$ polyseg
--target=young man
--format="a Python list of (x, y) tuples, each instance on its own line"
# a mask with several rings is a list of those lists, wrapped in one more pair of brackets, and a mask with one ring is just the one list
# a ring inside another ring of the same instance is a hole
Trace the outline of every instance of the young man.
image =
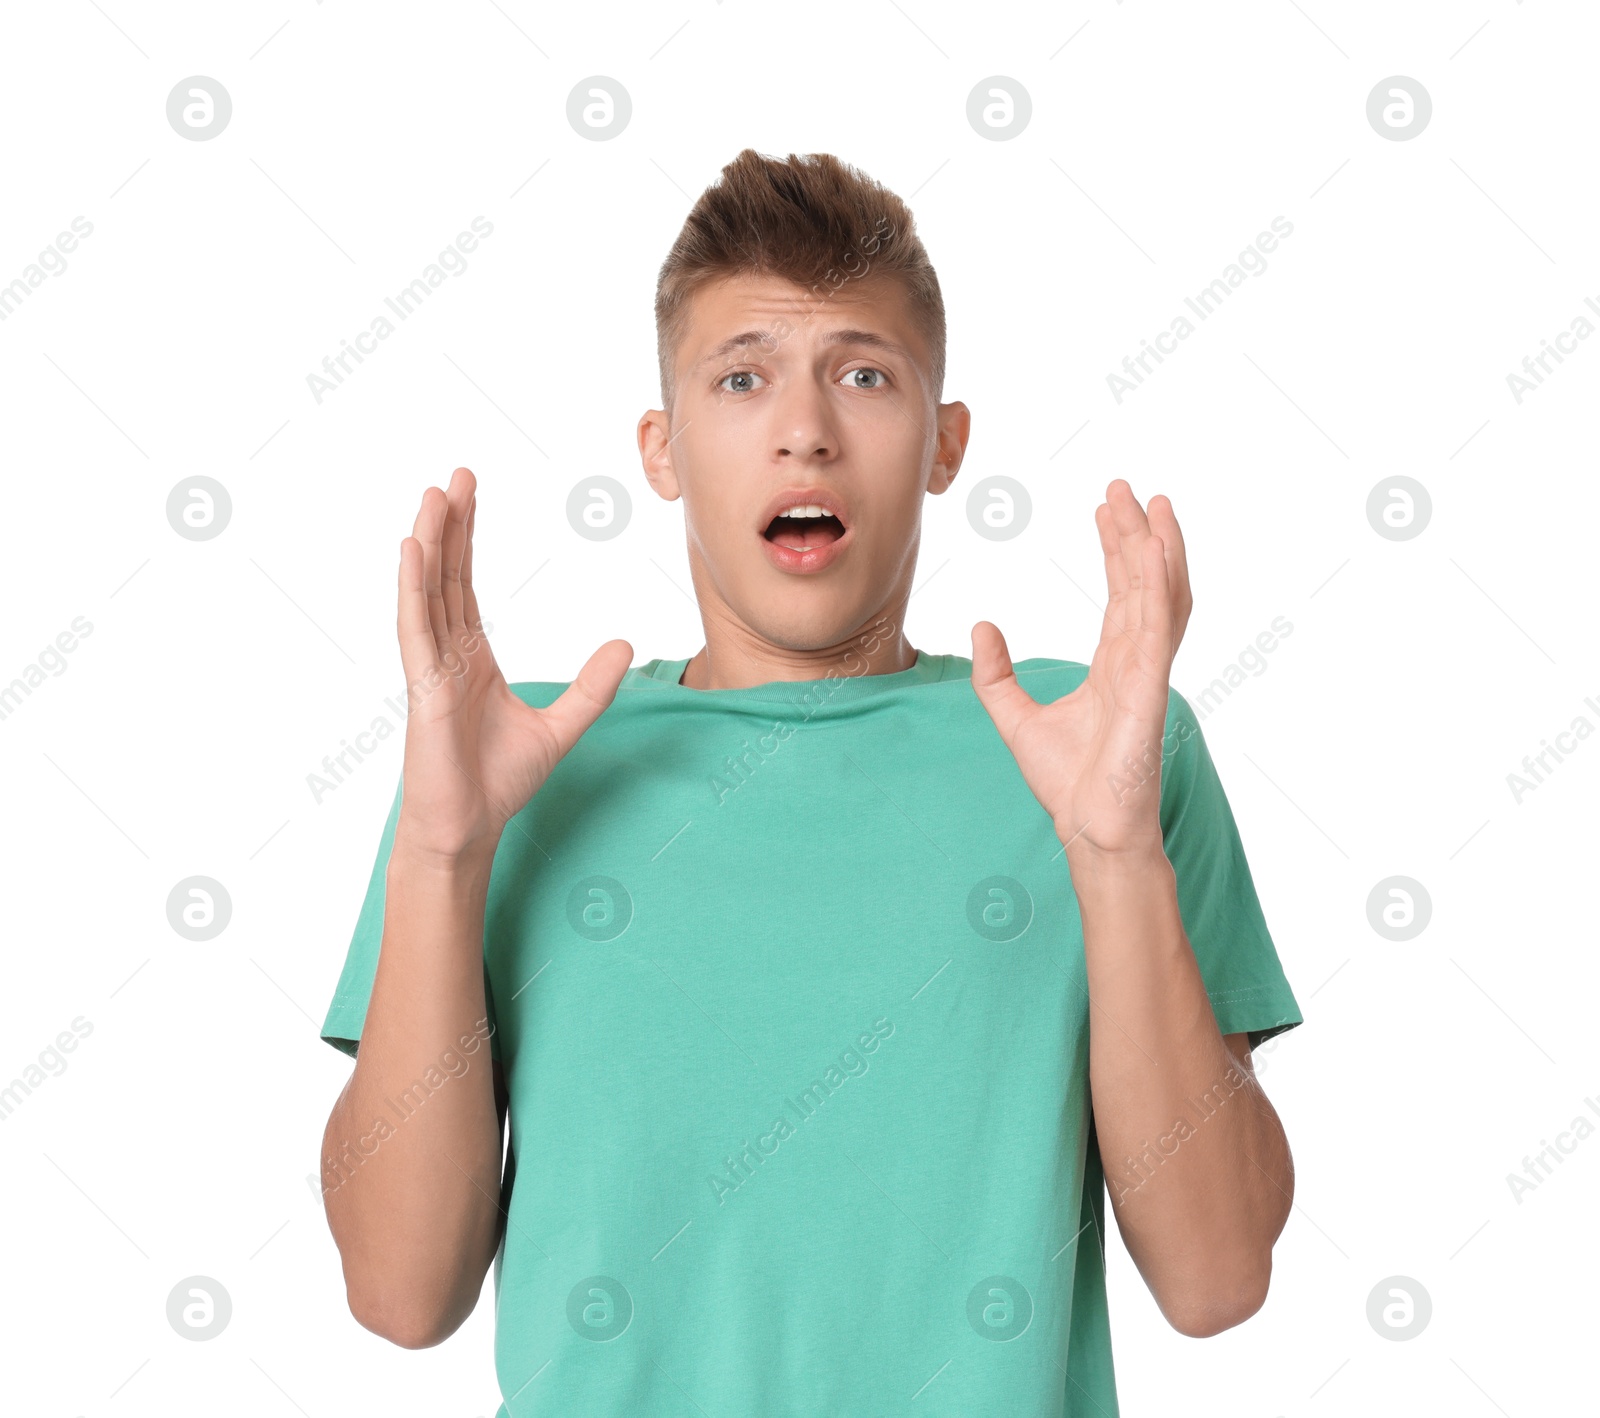
[(438, 1344), (463, 1322), (494, 1260), (500, 1415), (1116, 1415), (1104, 1281), (1105, 1184), (1128, 1252), (1174, 1328), (1205, 1337), (1242, 1322), (1261, 1306), (1294, 1184), (1284, 1131), (1251, 1070), (1250, 1048), (1302, 1019), (1265, 924), (1232, 815), (1192, 711), (1168, 677), (1191, 607), (1183, 539), (1166, 497), (1142, 505), (1119, 479), (1096, 512), (1110, 597), (1093, 661), (1012, 660), (995, 625), (973, 626), (971, 659), (912, 648), (905, 627), (925, 498), (951, 488), (968, 442), (969, 410), (941, 399), (945, 332), (938, 285), (908, 211), (894, 195), (829, 156), (770, 160), (746, 149), (699, 200), (662, 269), (656, 302), (664, 401), (637, 428), (646, 479), (663, 499), (681, 499), (706, 644), (692, 657), (633, 666), (628, 642), (607, 641), (570, 683), (506, 683), (484, 639), (472, 580), (473, 474), (427, 490), (399, 566), (399, 640), (411, 693), (402, 778), (323, 1036), (358, 1060), (327, 1124), (322, 1180), (353, 1313), (363, 1325), (409, 1348)]

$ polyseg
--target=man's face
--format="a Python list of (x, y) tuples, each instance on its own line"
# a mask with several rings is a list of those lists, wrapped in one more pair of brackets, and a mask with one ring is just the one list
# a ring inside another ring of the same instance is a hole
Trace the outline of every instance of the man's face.
[[(774, 277), (740, 276), (704, 286), (692, 296), (686, 330), (674, 355), (676, 382), (671, 415), (655, 409), (641, 418), (638, 433), (647, 478), (663, 498), (683, 497), (691, 568), (703, 614), (746, 628), (763, 641), (793, 650), (839, 647), (885, 611), (904, 607), (919, 547), (922, 498), (948, 488), (963, 455), (970, 420), (964, 404), (935, 404), (930, 356), (897, 282), (869, 278), (828, 295)], [(818, 504), (836, 516), (785, 518), (774, 514)]]

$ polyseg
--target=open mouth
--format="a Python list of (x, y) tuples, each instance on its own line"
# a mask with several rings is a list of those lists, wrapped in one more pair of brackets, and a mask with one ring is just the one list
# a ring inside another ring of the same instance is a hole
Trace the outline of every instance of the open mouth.
[(845, 527), (837, 517), (814, 506), (793, 508), (773, 518), (763, 535), (768, 541), (791, 550), (803, 551), (829, 545), (844, 536)]

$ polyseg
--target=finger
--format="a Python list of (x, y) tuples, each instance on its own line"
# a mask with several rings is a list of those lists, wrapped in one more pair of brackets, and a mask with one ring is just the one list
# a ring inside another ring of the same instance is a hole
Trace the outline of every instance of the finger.
[(466, 543), (466, 518), (475, 487), (475, 480), (469, 469), (457, 468), (453, 472), (447, 492), (447, 509), (442, 538), (441, 579), (447, 629), (453, 643), (458, 639), (463, 628), (463, 602), (461, 586), (461, 565)]
[(447, 624), (440, 583), (441, 533), (447, 503), (441, 491), (433, 486), (425, 490), (412, 534), (422, 546), (422, 581), (429, 623), (435, 642), (434, 657), (436, 663), (441, 663), (449, 646)]
[(467, 513), (466, 540), (463, 556), (461, 580), (464, 622), (468, 630), (476, 634), (482, 634), (482, 622), (472, 579), (473, 541), (475, 521), (476, 500), (475, 493)]
[(1037, 710), (1038, 704), (1017, 680), (1003, 633), (992, 622), (980, 621), (972, 629), (972, 663), (971, 680), (974, 691), (993, 721), (1003, 741), (1009, 748), (1029, 714)]
[(1103, 644), (1122, 633), (1126, 616), (1125, 604), (1128, 592), (1128, 578), (1119, 535), (1109, 506), (1103, 503), (1096, 509), (1095, 519), (1103, 553), (1108, 595), (1099, 643)]
[(1095, 519), (1105, 563), (1108, 591), (1113, 599), (1126, 595), (1128, 588), (1128, 575), (1119, 533), (1111, 507), (1105, 502), (1096, 508)]
[(632, 662), (633, 651), (630, 643), (620, 638), (605, 643), (592, 654), (569, 685), (542, 714), (556, 741), (559, 755), (564, 756), (613, 700), (618, 687)]
[(1173, 611), (1170, 593), (1165, 548), (1161, 538), (1153, 534), (1146, 537), (1141, 546), (1141, 636), (1151, 657), (1164, 666), (1170, 666)]
[(423, 580), (423, 553), (420, 541), (415, 536), (402, 539), (398, 583), (397, 630), (404, 674), (408, 685), (424, 680), (430, 670), (437, 670), (437, 648), (429, 618)]
[(469, 653), (488, 643), (472, 578), (473, 545), (476, 505), (476, 494), (469, 506), (465, 529), (466, 541), (462, 564), (462, 608), (465, 643)]
[(1172, 634), (1174, 651), (1183, 637), (1193, 604), (1184, 540), (1170, 500), (1164, 495), (1154, 495), (1150, 500), (1148, 511), (1152, 529), (1160, 538), (1166, 550), (1166, 562), (1173, 614)]
[(1129, 484), (1123, 479), (1116, 479), (1108, 486), (1107, 497), (1121, 548), (1128, 584), (1124, 621), (1127, 629), (1136, 630), (1141, 623), (1142, 609), (1143, 543), (1150, 534), (1148, 521)]

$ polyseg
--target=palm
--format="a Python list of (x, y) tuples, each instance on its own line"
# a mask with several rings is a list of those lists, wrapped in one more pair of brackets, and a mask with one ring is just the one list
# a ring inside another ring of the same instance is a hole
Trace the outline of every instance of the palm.
[(497, 822), (502, 822), (526, 802), (549, 776), (564, 753), (558, 726), (552, 723), (550, 710), (530, 706), (513, 693), (496, 667), (495, 682), (487, 696), (478, 732), (477, 759), (487, 800)]
[(973, 685), (1037, 799), (1050, 815), (1063, 840), (1114, 852), (1160, 842), (1159, 785), (1171, 663), (1192, 607), (1182, 537), (1166, 497), (1152, 497), (1148, 519), (1125, 480), (1115, 480), (1096, 515), (1106, 567), (1108, 597), (1101, 636), (1084, 681), (1069, 694), (1047, 704), (1036, 703), (1016, 679), (1002, 633), (988, 621), (974, 627)]
[(472, 582), (472, 528), (475, 515), (475, 480), (468, 470), (458, 469), (442, 502), (431, 487), (425, 494), (413, 536), (402, 543), (399, 627), (402, 657), (412, 702), (407, 721), (401, 817), (409, 844), (447, 857), (496, 840), (507, 821), (526, 804), (581, 735), (611, 701), (633, 655), (626, 640), (610, 640), (591, 656), (570, 686), (547, 708), (529, 706), (510, 689), (486, 639)]

